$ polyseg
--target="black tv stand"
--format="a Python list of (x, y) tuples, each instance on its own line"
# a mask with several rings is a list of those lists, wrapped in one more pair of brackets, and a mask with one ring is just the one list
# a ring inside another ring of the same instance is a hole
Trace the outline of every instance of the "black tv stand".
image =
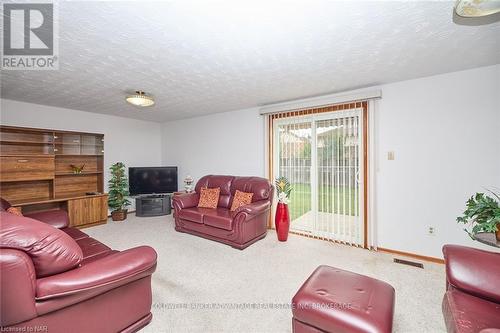
[(170, 194), (153, 194), (141, 196), (136, 198), (136, 216), (141, 217), (158, 216), (171, 214), (171, 205)]
[(151, 195), (146, 195), (142, 197), (149, 198), (161, 198), (170, 197), (170, 194), (149, 194)]

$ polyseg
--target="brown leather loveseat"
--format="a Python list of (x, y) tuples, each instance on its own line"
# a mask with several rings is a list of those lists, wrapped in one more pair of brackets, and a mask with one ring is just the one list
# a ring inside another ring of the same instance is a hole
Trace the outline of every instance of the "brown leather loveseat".
[[(151, 311), (152, 300), (151, 287), (151, 276), (156, 267), (157, 254), (151, 247), (142, 246), (122, 251), (115, 251), (79, 230), (70, 227), (59, 219), (55, 226), (31, 218), (15, 215), (1, 210), (0, 215), (0, 325), (2, 331), (20, 332), (134, 332), (151, 322)], [(63, 210), (52, 214), (64, 214)]]
[[(198, 182), (193, 193), (174, 196), (173, 203), (175, 214), (175, 230), (192, 234), (227, 244), (238, 249), (243, 249), (266, 236), (273, 195), (273, 187), (268, 179), (257, 177), (244, 177), (209, 175), (201, 178)], [(220, 187), (218, 207), (214, 209), (197, 207), (202, 187), (215, 188)], [(240, 207), (231, 213), (230, 209), (236, 190), (253, 194), (251, 204)]]

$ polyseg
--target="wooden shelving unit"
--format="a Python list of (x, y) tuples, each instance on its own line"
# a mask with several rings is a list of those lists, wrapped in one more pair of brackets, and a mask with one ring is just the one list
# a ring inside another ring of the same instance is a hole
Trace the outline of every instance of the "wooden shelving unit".
[[(25, 212), (38, 211), (58, 208), (68, 210), (71, 225), (81, 227), (107, 222), (107, 195), (103, 193), (104, 187), (103, 179), (104, 143), (104, 134), (4, 126), (0, 126), (0, 196), (21, 208)], [(81, 173), (74, 173), (70, 165), (80, 166), (85, 165)], [(92, 192), (99, 194), (87, 195)]]

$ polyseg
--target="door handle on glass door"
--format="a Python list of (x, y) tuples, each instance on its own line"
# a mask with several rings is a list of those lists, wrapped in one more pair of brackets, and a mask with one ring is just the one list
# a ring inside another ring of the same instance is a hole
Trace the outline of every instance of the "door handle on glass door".
[(356, 171), (356, 175), (355, 176), (356, 182), (357, 184), (361, 184), (362, 182), (359, 177), (360, 172), (358, 171), (360, 170)]

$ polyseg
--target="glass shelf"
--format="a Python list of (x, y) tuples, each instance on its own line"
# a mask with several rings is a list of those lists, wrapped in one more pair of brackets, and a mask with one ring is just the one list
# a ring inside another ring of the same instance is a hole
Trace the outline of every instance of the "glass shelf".
[(67, 133), (56, 133), (54, 137), (55, 141), (55, 147), (54, 151), (55, 155), (65, 155), (69, 156), (86, 155), (90, 156), (94, 155), (98, 156), (104, 154), (104, 139), (102, 135), (81, 134)]
[(5, 156), (14, 154), (35, 155), (48, 155), (53, 154), (53, 140), (54, 142), (53, 134), (50, 132), (30, 130), (27, 131), (14, 128), (1, 128), (0, 133), (0, 155)]

